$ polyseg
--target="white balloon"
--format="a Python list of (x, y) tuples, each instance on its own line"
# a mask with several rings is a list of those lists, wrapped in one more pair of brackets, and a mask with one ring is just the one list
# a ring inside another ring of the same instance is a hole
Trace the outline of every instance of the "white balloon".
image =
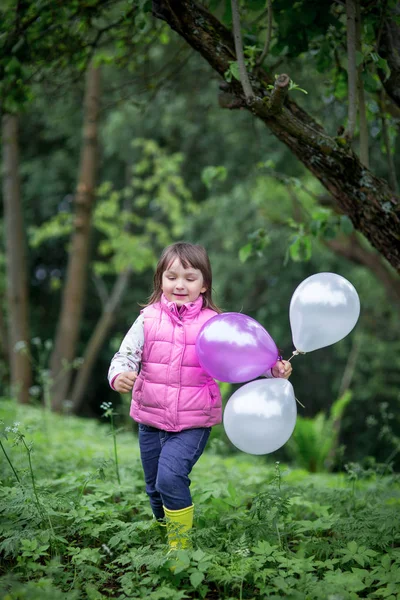
[(288, 380), (280, 378), (256, 380), (246, 384), (237, 390), (228, 401), (225, 408), (223, 420), (225, 431), (229, 439), (238, 449), (250, 454), (260, 455), (273, 452), (285, 444), (292, 434), (296, 421), (297, 411), (293, 388)]
[(337, 342), (346, 336), (354, 327), (359, 317), (360, 311), (360, 302), (357, 292), (352, 284), (345, 278), (334, 273), (322, 272), (311, 276), (304, 280), (296, 289), (291, 300), (289, 313), (294, 347), (300, 352), (308, 352), (328, 346)]

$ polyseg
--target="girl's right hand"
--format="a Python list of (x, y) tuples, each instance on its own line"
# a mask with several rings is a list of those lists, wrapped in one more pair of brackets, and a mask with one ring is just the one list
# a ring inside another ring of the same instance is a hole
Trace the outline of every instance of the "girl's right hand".
[(133, 371), (127, 371), (118, 375), (114, 381), (113, 386), (116, 391), (120, 393), (126, 393), (131, 391), (138, 376), (137, 372)]

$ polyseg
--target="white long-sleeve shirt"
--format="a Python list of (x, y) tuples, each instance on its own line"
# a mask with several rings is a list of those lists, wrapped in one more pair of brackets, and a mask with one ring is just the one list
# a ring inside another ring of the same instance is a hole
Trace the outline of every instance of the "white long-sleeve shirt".
[[(108, 380), (110, 385), (114, 390), (113, 382), (118, 375), (126, 371), (134, 371), (138, 372), (141, 361), (144, 343), (144, 318), (141, 313), (131, 327), (125, 336), (121, 344), (119, 349), (112, 358), (108, 373)], [(270, 368), (263, 376), (267, 378), (274, 378)]]
[(140, 314), (131, 327), (125, 336), (118, 350), (113, 357), (108, 372), (108, 380), (111, 387), (114, 380), (119, 374), (125, 371), (134, 371), (138, 372), (141, 361), (144, 343), (144, 318), (142, 314)]

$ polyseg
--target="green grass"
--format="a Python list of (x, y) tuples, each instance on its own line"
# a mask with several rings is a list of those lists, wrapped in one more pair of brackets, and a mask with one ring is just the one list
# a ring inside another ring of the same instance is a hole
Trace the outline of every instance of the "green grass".
[[(375, 472), (354, 468), (347, 474), (315, 474), (274, 463), (274, 456), (258, 457), (237, 453), (224, 458), (216, 453), (217, 444), (212, 443), (192, 472), (192, 491), (195, 508), (195, 527), (193, 531), (193, 549), (179, 551), (176, 556), (168, 555), (164, 529), (154, 522), (145, 492), (137, 442), (129, 426), (117, 435), (120, 485), (115, 470), (113, 441), (108, 424), (44, 413), (39, 409), (1, 402), (4, 425), (12, 428), (1, 441), (14, 468), (15, 474), (2, 451), (0, 459), (2, 486), (0, 492), (0, 543), (1, 561), (0, 592), (2, 600), (96, 600), (105, 598), (162, 600), (186, 598), (227, 599), (284, 598), (296, 600), (349, 600), (357, 598), (400, 599), (400, 489), (398, 476), (382, 477)], [(37, 496), (32, 492), (34, 480)]]

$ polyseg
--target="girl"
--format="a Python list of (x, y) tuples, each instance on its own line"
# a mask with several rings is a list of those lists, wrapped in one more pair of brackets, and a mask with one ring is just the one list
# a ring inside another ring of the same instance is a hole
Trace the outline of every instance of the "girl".
[[(139, 425), (139, 444), (146, 485), (146, 489), (155, 518), (161, 521), (166, 517), (169, 544), (172, 549), (187, 546), (187, 533), (192, 527), (194, 507), (191, 500), (189, 474), (204, 450), (212, 427), (222, 421), (221, 395), (217, 383), (200, 367), (195, 350), (196, 338), (203, 324), (220, 311), (212, 300), (212, 273), (208, 255), (202, 246), (179, 242), (165, 248), (158, 263), (154, 277), (154, 290), (149, 301), (123, 340), (119, 350), (112, 359), (108, 376), (111, 387), (121, 393), (133, 391), (130, 415)], [(289, 378), (292, 369), (291, 363), (279, 360), (268, 375)]]

